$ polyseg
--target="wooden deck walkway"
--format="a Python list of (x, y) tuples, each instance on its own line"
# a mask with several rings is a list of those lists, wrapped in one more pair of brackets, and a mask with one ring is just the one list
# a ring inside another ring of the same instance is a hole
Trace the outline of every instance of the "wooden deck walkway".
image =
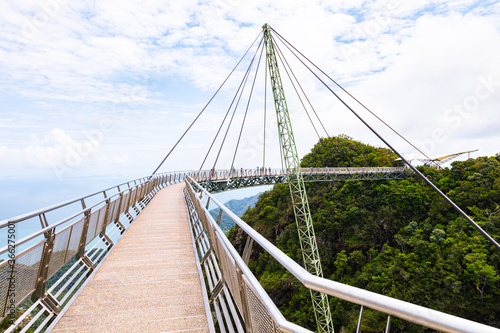
[(209, 332), (198, 270), (196, 265), (186, 209), (182, 195), (183, 183), (167, 187), (159, 192), (131, 226), (53, 329), (54, 333), (99, 332)]

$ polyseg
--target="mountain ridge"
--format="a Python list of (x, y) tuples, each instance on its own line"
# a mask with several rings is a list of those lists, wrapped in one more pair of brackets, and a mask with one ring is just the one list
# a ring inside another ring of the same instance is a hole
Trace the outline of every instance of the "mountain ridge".
[[(263, 192), (258, 193), (258, 194), (240, 199), (232, 199), (223, 204), (239, 217), (241, 217), (247, 210), (249, 208), (253, 207), (258, 200), (259, 197)], [(222, 215), (220, 227), (227, 234), (230, 229), (234, 226), (234, 222), (224, 213)], [(213, 218), (217, 220), (220, 209), (218, 207), (209, 211)]]

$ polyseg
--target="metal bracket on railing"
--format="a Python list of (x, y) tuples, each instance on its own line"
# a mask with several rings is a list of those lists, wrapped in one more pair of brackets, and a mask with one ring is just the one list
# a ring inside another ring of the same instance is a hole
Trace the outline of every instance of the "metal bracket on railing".
[(108, 246), (108, 251), (114, 244), (110, 237), (105, 233), (101, 236), (103, 242)]
[(37, 306), (41, 309), (45, 308), (49, 310), (53, 313), (55, 314), (59, 314), (60, 312), (60, 307), (61, 305), (57, 300), (51, 293), (47, 292), (43, 296), (40, 300), (41, 305)]
[(387, 322), (386, 327), (385, 333), (390, 333), (391, 316), (389, 314)]
[(362, 305), (360, 309), (360, 312), (357, 326), (356, 333), (360, 333), (361, 331), (361, 324), (364, 311), (364, 306)]
[(42, 229), (48, 227), (48, 225), (49, 225), (45, 215), (44, 213), (40, 215), (39, 214), (39, 218), (41, 223)]
[(82, 264), (83, 263), (89, 270), (88, 276), (93, 270), (95, 270), (95, 268), (94, 264), (90, 258), (86, 255), (85, 255), (81, 257)]
[(145, 206), (142, 202), (142, 199), (138, 201), (138, 203), (141, 208), (142, 211), (145, 207)]
[(122, 223), (118, 220), (120, 219), (116, 219), (114, 222), (117, 227), (120, 231), (120, 234), (123, 234), (125, 231), (126, 230)]
[[(195, 228), (199, 228), (203, 229), (203, 226), (199, 226), (201, 225), (201, 220), (199, 219), (197, 219), (193, 225), (193, 226), (195, 229), (195, 233), (199, 231)], [(197, 234), (195, 236), (195, 242), (197, 242), (198, 243), (203, 235), (204, 235), (204, 231), (202, 230)]]
[(208, 259), (212, 252), (212, 248), (210, 246), (200, 261), (200, 265), (203, 265), (206, 260)]
[(220, 293), (223, 289), (225, 284), (223, 279), (220, 279), (212, 291), (209, 299), (209, 303), (212, 303), (214, 300)]
[(129, 223), (132, 223), (134, 219), (132, 215), (127, 211), (129, 210), (127, 210), (124, 215), (129, 219)]
[(223, 211), (220, 209), (219, 208), (219, 212), (216, 223), (217, 223), (217, 224), (219, 227), (221, 223), (222, 215)]

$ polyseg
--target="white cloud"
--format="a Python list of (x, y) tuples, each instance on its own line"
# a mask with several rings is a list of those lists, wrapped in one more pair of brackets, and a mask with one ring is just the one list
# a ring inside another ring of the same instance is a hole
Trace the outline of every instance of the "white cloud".
[(46, 135), (42, 139), (38, 139), (36, 143), (20, 148), (11, 148), (4, 146), (0, 146), (0, 167), (3, 169), (15, 174), (22, 174), (29, 170), (39, 173), (46, 173), (50, 170), (54, 175), (60, 178), (65, 174), (74, 173), (81, 173), (82, 169), (108, 168), (127, 163), (128, 159), (128, 155), (105, 154), (100, 147), (104, 138), (104, 133), (95, 130), (83, 133), (87, 140), (78, 141), (74, 139), (59, 128), (55, 128)]
[[(496, 141), (498, 91), (493, 92), (457, 129), (449, 129), (446, 111), (473, 94), (482, 77), (490, 75), (499, 80), (498, 52), (500, 23), (500, 5), (469, 0), (369, 1), (228, 0), (184, 1), (115, 1), (111, 0), (93, 1), (36, 0), (0, 3), (0, 89), (4, 100), (15, 100), (6, 107), (0, 125), (5, 130), (0, 134), (2, 167), (26, 166), (32, 168), (50, 165), (51, 161), (63, 162), (68, 150), (84, 147), (89, 141), (74, 135), (88, 128), (95, 128), (96, 118), (114, 114), (116, 110), (130, 110), (129, 115), (116, 133), (94, 151), (81, 165), (105, 168), (124, 164), (125, 155), (142, 157), (128, 160), (129, 170), (147, 169), (159, 159), (189, 124), (188, 116), (195, 114), (220, 84), (261, 29), (262, 24), (267, 22), (312, 60), (352, 90), (378, 113), (410, 137), (421, 142), (431, 137), (434, 128), (445, 128), (449, 139), (434, 150), (455, 149), (470, 142), (490, 153)], [(361, 129), (355, 120), (322, 95), (318, 84), (308, 77), (304, 85), (311, 95), (320, 99), (315, 105), (324, 118), (331, 134), (346, 133), (366, 141), (372, 140), (372, 136), (358, 133)], [(191, 155), (180, 153), (170, 166), (192, 168), (188, 164), (202, 154), (194, 149), (201, 143), (211, 142), (208, 129), (216, 128), (215, 117), (208, 115), (196, 136), (197, 142), (186, 142), (185, 149)], [(301, 152), (306, 152), (316, 140), (305, 125), (296, 129)], [(64, 132), (54, 132), (37, 144), (28, 140), (30, 132), (41, 135), (57, 127), (64, 128)], [(212, 112), (224, 112), (227, 106), (220, 102)], [(479, 132), (484, 137), (483, 141), (471, 141)], [(305, 115), (295, 115), (301, 126)], [(238, 83), (235, 78), (227, 87), (236, 87)], [(296, 74), (304, 74), (304, 69), (297, 69)], [(260, 131), (256, 123), (252, 131)]]
[[(500, 50), (490, 46), (500, 44), (500, 33), (491, 22), (480, 17), (472, 15), (451, 14), (444, 17), (425, 16), (419, 19), (411, 36), (402, 43), (397, 58), (389, 69), (379, 74), (371, 76), (357, 88), (366, 96), (384, 118), (422, 145), (428, 153), (452, 152), (472, 148), (482, 148), (482, 154), (492, 154), (498, 150), (495, 141), (491, 136), (479, 144), (470, 142), (466, 133), (484, 130), (491, 125), (496, 127), (500, 126), (500, 120), (495, 114), (500, 102), (500, 68), (497, 64), (500, 56)], [(442, 138), (433, 140), (433, 136)]]

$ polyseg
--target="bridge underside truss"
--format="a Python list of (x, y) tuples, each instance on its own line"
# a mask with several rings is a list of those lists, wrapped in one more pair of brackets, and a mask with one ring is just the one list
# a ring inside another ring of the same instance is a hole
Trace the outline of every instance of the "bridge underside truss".
[[(206, 179), (200, 179), (199, 183), (206, 188), (209, 192), (214, 193), (235, 189), (257, 186), (279, 184), (288, 182), (288, 177), (285, 175), (255, 175), (253, 176), (237, 177), (222, 179), (213, 179), (209, 181)], [(304, 182), (323, 182), (336, 181), (359, 180), (400, 180), (408, 177), (408, 173), (398, 171), (396, 172), (360, 172), (352, 173), (348, 172), (342, 173), (303, 173)]]

